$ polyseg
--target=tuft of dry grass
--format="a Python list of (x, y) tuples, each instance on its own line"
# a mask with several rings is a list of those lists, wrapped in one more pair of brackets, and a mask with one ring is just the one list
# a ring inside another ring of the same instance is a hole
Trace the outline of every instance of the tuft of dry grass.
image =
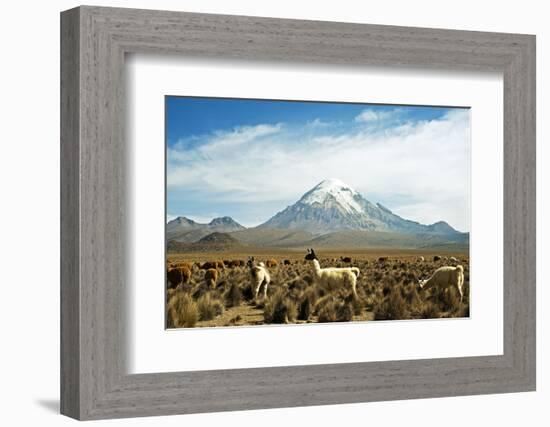
[(308, 321), (309, 320), (311, 315), (312, 315), (312, 307), (313, 309), (311, 302), (309, 298), (304, 298), (301, 302), (299, 306), (298, 314), (297, 318), (300, 320)]
[(237, 282), (234, 282), (224, 296), (226, 305), (228, 307), (236, 307), (240, 305), (241, 303), (242, 295), (241, 290)]
[(432, 302), (429, 301), (425, 303), (424, 304), (421, 310), (420, 315), (421, 318), (428, 319), (439, 318), (440, 310), (438, 306)]
[(249, 302), (254, 300), (254, 291), (252, 286), (251, 283), (247, 283), (240, 288), (242, 297), (244, 300)]
[(353, 319), (353, 308), (352, 304), (332, 297), (329, 297), (319, 308), (318, 315), (319, 323), (338, 322), (348, 322)]
[(444, 290), (439, 291), (438, 297), (442, 310), (448, 312), (453, 311), (459, 308), (460, 304), (460, 297), (458, 291), (454, 288), (448, 288)]
[(267, 324), (274, 323), (280, 324), (287, 323), (291, 323), (295, 321), (297, 317), (297, 310), (295, 302), (286, 296), (284, 290), (279, 289), (266, 301), (264, 308), (264, 319)]
[(221, 315), (224, 311), (224, 306), (222, 302), (217, 299), (212, 298), (210, 294), (206, 293), (198, 299), (197, 304), (200, 320), (210, 320), (217, 316)]
[(319, 300), (316, 306), (316, 310), (318, 315), (318, 321), (321, 323), (350, 321), (353, 319), (354, 309), (352, 303), (335, 297), (334, 295), (327, 295)]
[(374, 314), (375, 320), (401, 320), (410, 318), (410, 314), (407, 308), (407, 304), (399, 288), (395, 288), (380, 302), (374, 307)]
[(338, 322), (337, 315), (337, 309), (336, 302), (332, 301), (326, 304), (325, 304), (319, 309), (318, 314), (318, 319), (319, 323)]
[(469, 317), (470, 313), (469, 305), (463, 304), (462, 303), (460, 307), (456, 312), (456, 317)]
[(196, 303), (187, 293), (181, 292), (174, 292), (168, 301), (167, 314), (167, 322), (169, 328), (194, 327), (198, 320), (199, 316), (199, 311)]
[(299, 306), (298, 319), (306, 321), (310, 320), (310, 319), (313, 314), (314, 308), (319, 297), (318, 294), (317, 289), (313, 287), (309, 287), (300, 295), (299, 300)]

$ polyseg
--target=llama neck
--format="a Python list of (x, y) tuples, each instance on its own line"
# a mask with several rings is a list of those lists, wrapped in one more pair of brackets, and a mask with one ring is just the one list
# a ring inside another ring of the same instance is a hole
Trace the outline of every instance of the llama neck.
[(427, 289), (431, 287), (433, 283), (433, 277), (432, 275), (429, 279), (425, 280), (423, 285), (422, 287), (423, 289)]
[(321, 270), (319, 261), (317, 259), (313, 259), (312, 261), (314, 272), (316, 276), (320, 276)]

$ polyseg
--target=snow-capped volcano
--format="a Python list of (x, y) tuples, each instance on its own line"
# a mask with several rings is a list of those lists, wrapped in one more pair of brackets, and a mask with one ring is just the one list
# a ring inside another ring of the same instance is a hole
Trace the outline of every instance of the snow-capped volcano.
[(300, 202), (314, 206), (316, 204), (323, 205), (330, 204), (334, 204), (347, 212), (352, 214), (362, 212), (362, 208), (360, 202), (361, 197), (359, 193), (354, 190), (338, 179), (327, 179), (320, 183), (304, 195), (300, 200)]
[(301, 197), (295, 204), (287, 207), (258, 228), (293, 229), (298, 229), (318, 234), (323, 234), (343, 230), (360, 230), (391, 231), (405, 233), (419, 233), (442, 234), (459, 233), (445, 223), (441, 222), (434, 226), (425, 225), (399, 217), (387, 208), (379, 204), (373, 204), (352, 188), (338, 179), (328, 179), (321, 182)]

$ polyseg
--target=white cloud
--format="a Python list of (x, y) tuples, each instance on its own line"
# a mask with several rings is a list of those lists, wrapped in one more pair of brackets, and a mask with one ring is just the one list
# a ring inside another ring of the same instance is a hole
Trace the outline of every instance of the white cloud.
[(355, 117), (355, 121), (358, 122), (366, 123), (384, 121), (395, 117), (401, 114), (401, 110), (397, 108), (390, 110), (377, 110), (370, 108), (365, 109)]
[(260, 124), (255, 126), (246, 126), (235, 128), (232, 132), (217, 131), (212, 141), (207, 145), (203, 147), (204, 151), (213, 151), (225, 148), (235, 148), (241, 145), (255, 140), (264, 136), (274, 134), (280, 131), (282, 126), (281, 124), (273, 125)]
[(271, 125), (261, 124), (254, 126), (245, 126), (237, 127), (230, 131), (216, 131), (213, 135), (209, 135), (202, 137), (193, 136), (188, 140), (181, 140), (176, 143), (173, 149), (169, 151), (168, 159), (176, 161), (180, 160), (184, 161), (189, 159), (190, 152), (186, 148), (190, 141), (195, 144), (199, 143), (199, 148), (198, 152), (193, 154), (201, 154), (205, 156), (227, 150), (233, 149), (237, 149), (242, 145), (258, 140), (260, 138), (277, 133), (281, 130), (282, 124)]
[(331, 124), (332, 123), (328, 122), (322, 120), (318, 118), (315, 118), (315, 119), (306, 123), (306, 126), (313, 128), (324, 127), (330, 126)]
[[(177, 146), (168, 153), (169, 162), (168, 181), (169, 189), (183, 189), (218, 211), (223, 211), (223, 204), (247, 204), (257, 212), (263, 204), (270, 203), (264, 214), (264, 221), (299, 198), (302, 194), (327, 177), (337, 177), (361, 193), (372, 202), (380, 201), (395, 212), (411, 219), (426, 223), (444, 220), (460, 230), (469, 230), (469, 110), (454, 110), (438, 120), (407, 123), (395, 127), (372, 130), (365, 128), (352, 128), (347, 131), (331, 131), (330, 127), (321, 135), (311, 135), (303, 129), (283, 126), (262, 125), (217, 133), (207, 139), (199, 146), (191, 150)], [(281, 206), (273, 211), (273, 205)]]

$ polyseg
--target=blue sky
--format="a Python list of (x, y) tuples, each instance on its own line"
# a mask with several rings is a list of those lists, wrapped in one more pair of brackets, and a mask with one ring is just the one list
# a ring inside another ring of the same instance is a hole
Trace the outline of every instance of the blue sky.
[(444, 220), (460, 230), (469, 231), (469, 110), (456, 108), (234, 99), (181, 97), (166, 97), (167, 181), (167, 218), (182, 215), (203, 222), (209, 221), (214, 217), (227, 215), (246, 226), (258, 225), (297, 200), (320, 181), (327, 178), (339, 178), (373, 202), (380, 202), (404, 217), (426, 223)]

